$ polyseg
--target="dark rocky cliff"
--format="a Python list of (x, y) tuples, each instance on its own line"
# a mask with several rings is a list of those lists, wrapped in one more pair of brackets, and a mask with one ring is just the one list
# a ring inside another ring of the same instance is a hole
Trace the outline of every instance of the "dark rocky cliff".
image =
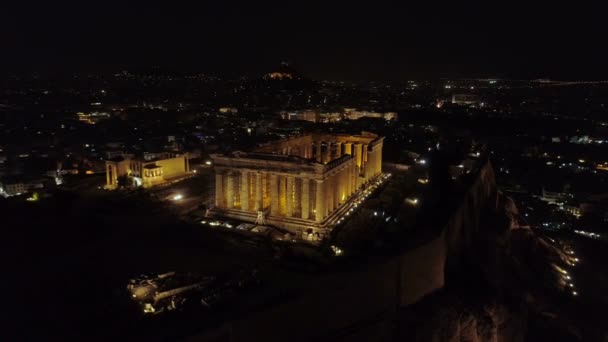
[[(467, 193), (461, 208), (454, 211), (447, 228), (448, 255), (446, 261), (445, 286), (412, 305), (406, 307), (401, 310), (399, 336), (397, 340), (432, 341), (535, 341), (540, 337), (556, 341), (575, 341), (582, 340), (579, 332), (552, 312), (553, 300), (556, 296), (564, 295), (568, 289), (562, 274), (556, 270), (565, 270), (569, 264), (568, 257), (562, 250), (555, 247), (547, 240), (521, 224), (517, 208), (511, 199), (496, 191), (492, 175), (484, 176), (483, 168), (480, 176)], [(489, 162), (484, 168), (492, 174)], [(490, 197), (474, 197), (483, 193)], [(479, 213), (479, 222), (475, 213)]]

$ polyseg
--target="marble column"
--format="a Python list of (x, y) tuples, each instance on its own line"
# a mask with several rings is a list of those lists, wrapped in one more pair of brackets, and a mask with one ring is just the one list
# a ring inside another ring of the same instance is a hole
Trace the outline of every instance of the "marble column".
[(249, 205), (249, 172), (243, 171), (242, 170), (240, 179), (241, 183), (240, 190), (240, 196), (241, 210), (248, 211), (250, 210)]
[(334, 198), (335, 194), (334, 187), (334, 179), (332, 176), (328, 176), (326, 180), (325, 179), (326, 197), (326, 205), (327, 209), (329, 215), (334, 209)]
[(337, 142), (336, 145), (336, 158), (338, 158), (342, 156), (342, 144), (341, 142)]
[(262, 174), (260, 173), (256, 173), (255, 186), (255, 191), (256, 197), (255, 208), (258, 212), (263, 210), (263, 200), (262, 179)]
[(378, 151), (376, 148), (373, 152), (373, 160), (374, 176), (376, 176), (380, 174), (380, 170), (378, 160)]
[(323, 156), (323, 162), (325, 163), (329, 163), (327, 162), (331, 161), (331, 147), (332, 143), (331, 142), (327, 142), (326, 144), (326, 148), (325, 152)]
[(352, 170), (352, 179), (353, 193), (358, 191), (359, 190), (358, 183), (358, 168), (355, 161), (354, 163), (353, 161)]
[(356, 171), (357, 169), (356, 164), (353, 159), (353, 162), (351, 163), (350, 178), (351, 190), (351, 194), (354, 194), (358, 189), (356, 185)]
[(306, 178), (302, 178), (301, 181), (302, 185), (301, 190), (301, 218), (304, 219), (309, 219), (310, 211), (310, 180)]
[(316, 155), (315, 157), (317, 162), (321, 163), (322, 162), (321, 145), (322, 145), (320, 141), (317, 141), (316, 144)]
[(226, 191), (225, 195), (227, 203), (226, 202), (226, 207), (230, 209), (234, 207), (235, 196), (234, 175), (228, 174), (225, 175), (226, 185)]
[(286, 216), (288, 217), (292, 217), (293, 215), (294, 203), (294, 177), (290, 176), (286, 176), (286, 191), (285, 195), (286, 197)]
[(345, 173), (345, 187), (346, 197), (349, 198), (352, 192), (351, 182), (352, 180), (352, 176), (351, 172), (352, 168), (351, 163), (349, 163), (346, 168)]
[(274, 174), (270, 174), (270, 211), (271, 215), (279, 215), (279, 184), (278, 175)]
[(324, 187), (325, 185), (323, 180), (316, 180), (316, 184), (315, 213), (315, 220), (320, 223), (325, 217), (326, 208), (325, 203), (326, 199), (324, 195)]
[(340, 203), (345, 203), (348, 198), (348, 166), (347, 166), (341, 171), (340, 176)]
[(354, 145), (355, 149), (354, 154), (356, 158), (356, 160), (357, 166), (361, 167), (362, 163), (362, 144), (358, 143)]
[(223, 207), (224, 205), (223, 181), (223, 175), (220, 173), (216, 173), (215, 178), (215, 206), (218, 207)]
[(341, 186), (340, 181), (341, 181), (339, 172), (333, 175), (334, 181), (334, 209), (338, 209), (340, 202), (341, 204), (341, 190), (340, 192)]
[(349, 155), (353, 155), (352, 143), (344, 143), (344, 153)]
[(381, 173), (382, 171), (382, 144), (378, 144), (380, 145), (377, 145), (377, 161), (378, 173)]

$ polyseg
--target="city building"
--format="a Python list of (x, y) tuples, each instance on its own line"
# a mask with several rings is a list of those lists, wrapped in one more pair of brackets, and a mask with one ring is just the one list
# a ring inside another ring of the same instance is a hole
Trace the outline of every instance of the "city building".
[(0, 181), (0, 196), (7, 197), (19, 195), (26, 193), (34, 189), (42, 189), (44, 186), (43, 181), (39, 179), (35, 179), (25, 180), (13, 177), (8, 177)]
[(377, 112), (361, 110), (358, 110), (354, 108), (344, 108), (344, 115), (345, 119), (355, 120), (366, 117), (371, 118), (381, 118), (387, 121), (393, 120), (397, 118), (397, 112)]
[(320, 115), (319, 111), (315, 110), (300, 110), (296, 111), (289, 111), (291, 112), (284, 111), (280, 113), (282, 119), (287, 120), (297, 120), (315, 122), (315, 123), (320, 121)]
[(568, 196), (566, 193), (557, 191), (549, 191), (544, 188), (542, 190), (542, 196), (539, 198), (542, 200), (549, 203), (553, 203), (560, 202), (567, 198)]
[(283, 120), (297, 120), (308, 121), (318, 123), (335, 123), (341, 121), (342, 119), (355, 120), (362, 118), (381, 118), (387, 121), (393, 120), (397, 118), (397, 112), (377, 112), (361, 110), (358, 110), (354, 108), (344, 108), (343, 112), (339, 111), (333, 112), (323, 112), (314, 109), (310, 110), (303, 110), (287, 111), (279, 112)]
[(474, 105), (478, 103), (480, 101), (478, 96), (474, 94), (453, 94), (452, 97), (451, 103), (457, 105)]
[(145, 154), (143, 158), (137, 158), (126, 156), (117, 157), (106, 161), (106, 188), (113, 189), (119, 187), (119, 177), (127, 177), (127, 185), (140, 186), (146, 188), (165, 183), (170, 180), (182, 177), (189, 173), (189, 164), (188, 153), (180, 154), (164, 152), (164, 153)]
[(99, 122), (100, 121), (105, 120), (110, 118), (110, 114), (105, 112), (97, 112), (87, 113), (79, 112), (77, 114), (79, 121), (83, 122), (87, 124), (93, 125)]
[(215, 207), (211, 213), (221, 216), (262, 225), (266, 224), (286, 229), (297, 237), (313, 241), (323, 238), (348, 209), (345, 205), (382, 174), (382, 148), (384, 138), (371, 133), (364, 132), (359, 135), (309, 134), (276, 141), (261, 146), (250, 152), (238, 152), (212, 155), (216, 176), (216, 188)]

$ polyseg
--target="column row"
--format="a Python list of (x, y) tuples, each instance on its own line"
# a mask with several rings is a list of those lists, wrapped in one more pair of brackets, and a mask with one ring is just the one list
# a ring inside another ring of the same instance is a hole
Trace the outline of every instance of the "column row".
[(216, 207), (231, 209), (238, 209), (251, 212), (269, 210), (270, 215), (298, 218), (320, 222), (329, 214), (346, 202), (357, 190), (360, 183), (357, 164), (353, 160), (339, 170), (335, 171), (324, 180), (315, 180), (307, 178), (274, 174), (243, 171), (216, 174)]
[[(327, 163), (342, 156), (344, 154), (351, 154), (350, 150), (347, 143), (337, 142), (331, 142), (319, 141), (314, 143), (314, 155), (310, 155), (308, 158), (314, 158), (317, 162), (322, 163)], [(325, 149), (322, 148), (323, 144), (325, 144)], [(310, 150), (312, 153), (312, 148)]]
[(307, 178), (279, 175), (271, 173), (263, 173), (242, 171), (239, 172), (216, 173), (215, 190), (215, 205), (220, 208), (233, 209), (238, 209), (246, 211), (262, 211), (269, 210), (271, 215), (309, 219), (317, 219), (316, 208), (322, 205), (315, 198), (318, 189), (321, 201), (326, 201), (325, 194), (320, 184)]

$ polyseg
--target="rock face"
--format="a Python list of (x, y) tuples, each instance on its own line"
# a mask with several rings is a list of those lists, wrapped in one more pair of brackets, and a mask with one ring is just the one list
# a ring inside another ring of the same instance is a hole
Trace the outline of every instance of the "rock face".
[(417, 303), (405, 307), (398, 321), (400, 340), (449, 342), (480, 341), (527, 341), (526, 336), (546, 336), (545, 330), (558, 331), (561, 340), (577, 340), (565, 324), (560, 324), (558, 315), (546, 314), (553, 297), (565, 294), (563, 289), (569, 285), (563, 272), (569, 264), (569, 257), (545, 238), (538, 235), (522, 222), (517, 207), (512, 199), (497, 191), (491, 163), (486, 162), (469, 184), (462, 198), (452, 212), (444, 230), (446, 248), (445, 265), (445, 284), (441, 290), (433, 292)]
[(477, 306), (466, 304), (460, 299), (448, 294), (439, 294), (433, 301), (429, 308), (431, 312), (435, 311), (428, 320), (417, 328), (415, 336), (412, 341), (424, 341), (475, 342), (524, 341), (523, 328), (524, 321), (520, 319), (521, 315), (512, 312), (505, 307), (495, 303)]

